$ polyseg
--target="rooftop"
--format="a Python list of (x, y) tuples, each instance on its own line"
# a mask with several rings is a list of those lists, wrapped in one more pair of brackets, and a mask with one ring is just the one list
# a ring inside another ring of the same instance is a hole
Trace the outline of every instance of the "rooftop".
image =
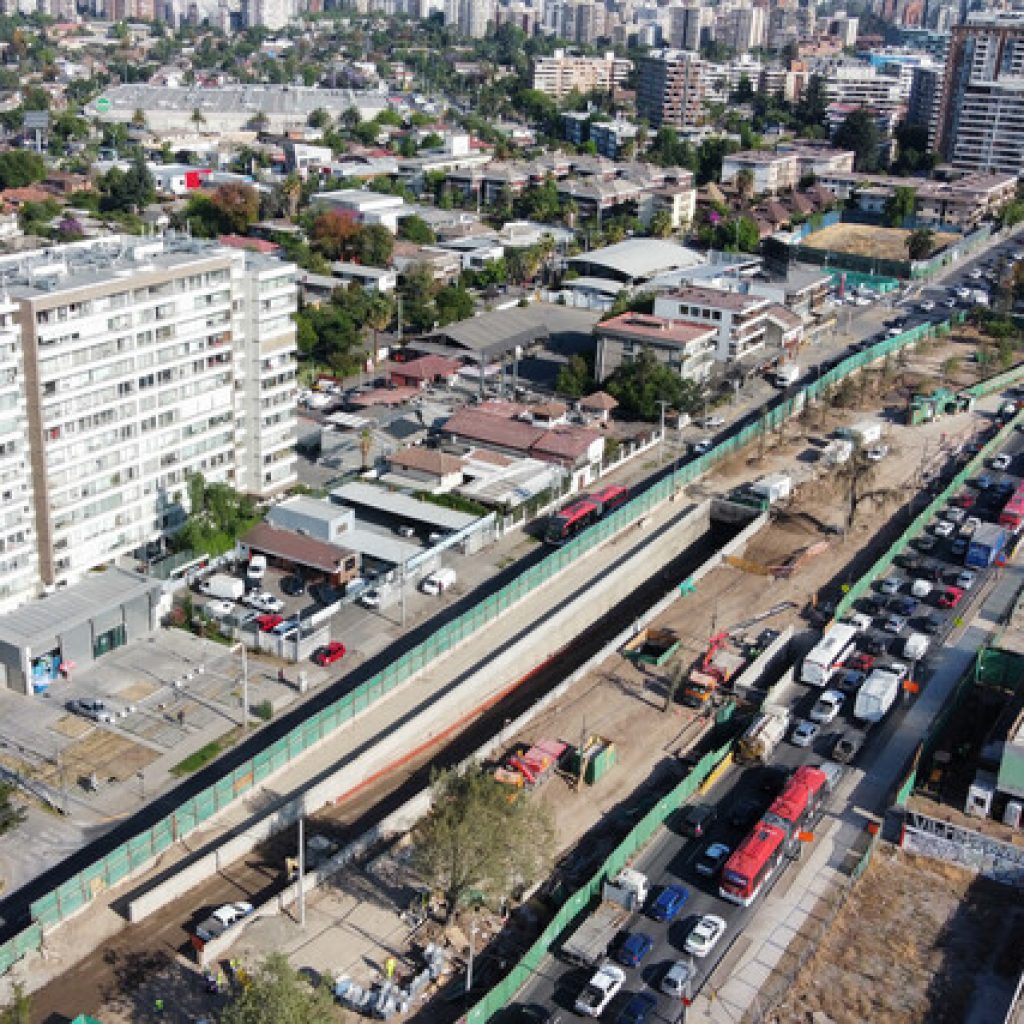
[(457, 473), (462, 470), (462, 460), (457, 457), (436, 450), (419, 447), (407, 447), (394, 452), (389, 458), (391, 465), (398, 468), (417, 470), (434, 474), (439, 476)]
[(272, 526), (267, 523), (259, 523), (240, 538), (241, 543), (252, 549), (327, 573), (333, 573), (340, 570), (346, 558), (351, 554), (351, 550), (289, 530)]
[(713, 338), (717, 333), (717, 326), (691, 322), (632, 312), (627, 312), (602, 322), (594, 329), (598, 333), (608, 333), (677, 344), (683, 347), (695, 341)]
[(476, 516), (452, 510), (402, 494), (361, 482), (349, 482), (330, 492), (332, 499), (342, 504), (358, 508), (363, 507), (397, 516), (409, 522), (454, 531), (466, 528), (477, 520)]
[(704, 262), (704, 257), (694, 250), (669, 242), (647, 238), (641, 239), (637, 238), (581, 254), (570, 259), (569, 264), (585, 265), (598, 267), (634, 278), (645, 278), (672, 270), (693, 266)]
[(742, 312), (755, 307), (768, 305), (768, 300), (763, 297), (724, 289), (696, 286), (683, 286), (668, 293), (670, 297), (714, 309), (720, 309), (735, 312)]

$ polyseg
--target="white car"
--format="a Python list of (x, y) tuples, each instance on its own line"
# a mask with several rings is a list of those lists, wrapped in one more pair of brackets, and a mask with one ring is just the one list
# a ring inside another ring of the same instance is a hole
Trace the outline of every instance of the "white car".
[(858, 633), (862, 633), (871, 629), (873, 622), (872, 617), (866, 613), (857, 612), (848, 616), (847, 621), (849, 625), (853, 626)]
[(202, 941), (209, 941), (221, 934), (234, 924), (252, 913), (254, 907), (248, 902), (235, 902), (221, 907), (216, 910), (196, 928), (196, 934)]
[(955, 532), (955, 525), (952, 521), (946, 520), (941, 520), (934, 525), (934, 533), (937, 537), (944, 538), (950, 537)]
[(970, 590), (973, 586), (976, 580), (976, 574), (972, 571), (968, 570), (964, 570), (957, 576), (955, 585), (963, 590)]
[(951, 506), (943, 511), (944, 518), (956, 524), (961, 524), (966, 518), (966, 511), (962, 508)]
[(901, 682), (907, 678), (909, 674), (909, 667), (906, 663), (898, 661), (895, 661), (883, 666), (884, 671), (893, 673), (897, 678)]
[(714, 443), (709, 439), (705, 438), (693, 443), (692, 450), (695, 455), (701, 455), (706, 453), (712, 449)]
[(253, 591), (242, 600), (245, 604), (263, 613), (278, 614), (284, 610), (285, 603), (273, 594), (267, 591)]
[(608, 963), (603, 963), (574, 1002), (576, 1012), (586, 1016), (598, 1018), (625, 983), (625, 972), (618, 966)]
[(701, 422), (701, 427), (705, 429), (717, 429), (725, 425), (725, 421), (723, 417), (715, 415), (708, 417)]
[(1013, 460), (1012, 456), (1008, 454), (1003, 453), (993, 457), (991, 464), (991, 468), (998, 471), (1004, 471), (1010, 468)]
[(726, 931), (727, 926), (725, 920), (715, 915), (708, 914), (701, 917), (687, 938), (684, 945), (684, 950), (694, 956), (702, 958), (706, 956), (720, 940)]
[(838, 716), (844, 701), (844, 695), (836, 690), (829, 689), (823, 692), (810, 711), (810, 719), (814, 722), (821, 724), (827, 724), (831, 722)]
[(245, 571), (249, 580), (255, 581), (259, 581), (263, 579), (265, 575), (267, 567), (267, 561), (266, 556), (259, 554), (255, 554), (251, 556)]
[(925, 598), (931, 593), (933, 586), (931, 581), (924, 579), (915, 579), (911, 585), (910, 592), (913, 597), (920, 598)]
[(368, 608), (379, 608), (381, 597), (379, 590), (372, 588), (363, 592), (358, 599), (360, 604)]
[(966, 302), (971, 299), (971, 291), (965, 287), (959, 287), (956, 291), (956, 296), (959, 301)]
[(894, 576), (890, 576), (881, 580), (879, 584), (879, 591), (883, 594), (890, 595), (894, 595), (899, 592), (901, 583), (899, 578)]
[(794, 727), (790, 738), (793, 745), (800, 747), (810, 747), (816, 738), (820, 730), (820, 726), (813, 722), (805, 720), (798, 720)]
[(875, 446), (867, 450), (866, 456), (869, 461), (876, 462), (882, 461), (889, 454), (889, 447), (883, 444)]
[(919, 307), (922, 312), (932, 312), (935, 308), (935, 302), (929, 299), (925, 299), (920, 303)]
[(980, 280), (983, 276), (983, 271), (979, 268), (973, 268), (969, 273), (969, 277), (973, 280)]
[(213, 618), (219, 619), (231, 616), (236, 610), (234, 602), (226, 600), (209, 601), (205, 606), (205, 610), (207, 615)]

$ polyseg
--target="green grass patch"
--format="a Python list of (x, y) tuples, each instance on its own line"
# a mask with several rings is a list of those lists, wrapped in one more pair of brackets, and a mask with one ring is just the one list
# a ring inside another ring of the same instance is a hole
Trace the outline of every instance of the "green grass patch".
[(178, 778), (194, 773), (216, 759), (222, 753), (233, 746), (237, 741), (239, 730), (236, 729), (209, 743), (192, 753), (170, 769), (170, 773)]

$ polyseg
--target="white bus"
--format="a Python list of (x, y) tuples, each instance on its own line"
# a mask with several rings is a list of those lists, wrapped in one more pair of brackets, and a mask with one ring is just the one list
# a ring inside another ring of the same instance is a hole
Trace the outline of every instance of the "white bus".
[(853, 653), (858, 632), (855, 627), (844, 623), (835, 623), (823, 636), (821, 641), (807, 654), (802, 665), (800, 678), (802, 682), (821, 687), (826, 686), (833, 672)]

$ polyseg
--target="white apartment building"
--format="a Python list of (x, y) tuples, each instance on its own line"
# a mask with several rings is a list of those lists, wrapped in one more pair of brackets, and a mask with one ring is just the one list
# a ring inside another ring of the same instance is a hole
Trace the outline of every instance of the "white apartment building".
[(717, 331), (716, 360), (725, 363), (731, 363), (765, 346), (767, 327), (767, 315), (772, 302), (766, 297), (717, 288), (692, 285), (686, 285), (669, 292), (657, 295), (654, 302), (653, 315), (670, 321), (680, 321), (711, 326)]
[(129, 553), (180, 525), (188, 509), (188, 478), (196, 473), (258, 496), (268, 496), (294, 483), (295, 391), (295, 267), (268, 256), (184, 238), (149, 239), (110, 237), (4, 259), (0, 268), (20, 324), (30, 469), (27, 477), (33, 497), (40, 581), (57, 587), (75, 582), (95, 567)]
[(794, 188), (799, 180), (798, 162), (795, 155), (764, 150), (740, 151), (727, 155), (722, 162), (721, 180), (723, 184), (733, 184), (740, 172), (747, 172), (751, 175), (752, 191), (755, 195), (771, 194), (776, 195), (782, 191)]
[(25, 382), (23, 371), (21, 336), (17, 305), (6, 298), (0, 304), (0, 613), (5, 613), (39, 593), (39, 573), (33, 496), (30, 484), (31, 470), (26, 424)]
[(632, 69), (632, 62), (615, 56), (611, 51), (602, 57), (568, 54), (563, 50), (556, 50), (552, 56), (535, 58), (533, 73), (533, 88), (554, 98), (563, 98), (575, 89), (584, 94), (597, 91), (608, 92), (625, 81)]

